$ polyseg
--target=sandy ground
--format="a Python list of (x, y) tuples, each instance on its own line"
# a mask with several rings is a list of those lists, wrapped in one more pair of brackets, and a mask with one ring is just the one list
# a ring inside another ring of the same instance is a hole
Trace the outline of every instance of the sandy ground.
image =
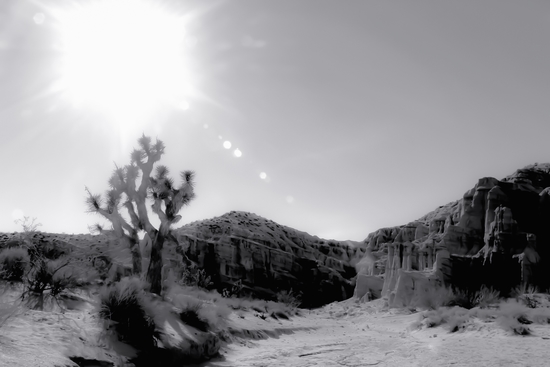
[[(517, 336), (505, 331), (493, 322), (474, 321), (461, 331), (450, 333), (445, 326), (425, 329), (416, 329), (411, 327), (420, 315), (398, 310), (384, 311), (380, 300), (368, 303), (359, 303), (352, 299), (339, 303), (335, 303), (314, 311), (302, 311), (302, 315), (291, 320), (262, 319), (251, 313), (241, 314), (244, 319), (233, 313), (228, 324), (240, 333), (234, 342), (223, 347), (220, 358), (199, 365), (203, 367), (240, 367), (375, 366), (550, 366), (550, 325), (529, 325), (533, 335), (527, 336)], [(115, 361), (116, 357), (97, 341), (98, 326), (92, 307), (59, 315), (37, 311), (29, 311), (14, 318), (0, 328), (0, 366), (33, 367), (75, 366), (67, 359), (67, 355), (79, 355), (84, 357)], [(268, 338), (261, 340), (252, 336), (263, 336)]]
[(245, 367), (306, 366), (423, 366), (550, 366), (550, 326), (529, 325), (534, 334), (530, 336), (512, 335), (491, 322), (485, 323), (477, 320), (463, 331), (451, 333), (444, 327), (412, 330), (411, 326), (418, 318), (419, 314), (407, 314), (397, 311), (380, 311), (380, 302), (365, 304), (359, 304), (352, 300), (329, 305), (324, 308), (293, 319), (291, 323), (293, 328), (314, 328), (310, 330), (299, 330), (294, 333), (264, 340), (242, 341), (228, 345), (222, 353), (222, 358), (203, 364), (204, 367), (240, 366)]

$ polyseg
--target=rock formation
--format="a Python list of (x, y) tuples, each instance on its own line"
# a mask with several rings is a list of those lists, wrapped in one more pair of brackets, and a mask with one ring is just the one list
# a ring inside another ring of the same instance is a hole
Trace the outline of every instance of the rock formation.
[[(279, 224), (251, 213), (231, 212), (219, 217), (195, 222), (173, 230), (166, 240), (163, 250), (164, 268), (163, 275), (165, 280), (171, 268), (177, 276), (179, 270), (193, 262), (200, 268), (205, 269), (217, 289), (221, 291), (240, 280), (244, 286), (244, 292), (261, 298), (274, 299), (278, 291), (292, 289), (295, 294), (302, 293), (303, 307), (312, 307), (349, 298), (354, 292), (356, 272), (354, 266), (365, 254), (365, 246), (360, 242), (324, 240)], [(33, 236), (33, 241), (41, 245), (70, 252), (80, 249), (94, 267), (99, 267), (111, 278), (131, 273), (131, 255), (128, 249), (118, 246), (116, 241), (105, 235), (68, 235), (37, 232)], [(8, 246), (17, 245), (23, 240), (20, 233), (0, 234), (0, 250)], [(148, 268), (147, 250), (143, 252), (143, 267)], [(140, 246), (147, 248), (148, 242), (145, 236)]]
[(218, 289), (230, 286), (236, 281), (241, 280), (246, 289), (257, 296), (273, 298), (277, 291), (291, 289), (295, 292), (302, 292), (303, 307), (312, 307), (348, 298), (353, 295), (356, 273), (353, 266), (365, 253), (360, 242), (324, 240), (276, 223), (251, 213), (233, 211), (222, 216), (189, 224), (175, 231), (175, 236), (189, 259), (208, 272)]
[[(475, 289), (484, 284), (505, 293), (517, 285), (533, 285), (546, 290), (550, 284), (550, 164), (528, 166), (501, 180), (488, 177), (480, 179), (474, 188), (466, 192), (461, 200), (442, 206), (416, 221), (403, 226), (382, 229), (370, 234), (365, 241), (366, 256), (358, 265), (357, 297), (378, 294), (387, 297), (391, 306), (404, 306), (411, 303), (419, 291), (435, 284), (445, 284), (462, 288)], [(367, 279), (372, 277), (383, 279), (383, 283)], [(366, 282), (373, 287), (365, 286)]]

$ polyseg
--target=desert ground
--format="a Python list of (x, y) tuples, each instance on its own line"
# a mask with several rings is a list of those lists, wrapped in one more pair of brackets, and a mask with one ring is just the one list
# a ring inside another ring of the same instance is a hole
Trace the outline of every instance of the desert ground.
[(419, 329), (413, 326), (419, 318), (419, 314), (401, 310), (383, 310), (382, 299), (364, 304), (351, 299), (343, 302), (330, 304), (321, 309), (303, 313), (303, 317), (297, 317), (288, 323), (298, 330), (290, 334), (283, 334), (278, 337), (261, 340), (244, 341), (227, 345), (220, 361), (212, 361), (202, 365), (206, 367), (239, 366), (248, 367), (303, 366), (427, 366), (548, 366), (550, 358), (550, 327), (546, 325), (530, 325), (533, 335), (525, 336), (514, 335), (491, 322), (473, 321), (462, 330), (452, 333), (444, 326)]
[[(494, 366), (547, 366), (550, 358), (550, 325), (529, 324), (531, 334), (526, 336), (515, 335), (498, 326), (495, 321), (472, 319), (456, 332), (451, 332), (446, 325), (428, 328), (418, 326), (421, 313), (408, 310), (386, 309), (383, 299), (363, 303), (354, 298), (344, 301), (330, 304), (315, 310), (301, 310), (300, 315), (288, 320), (267, 318), (263, 319), (253, 312), (231, 314), (227, 322), (232, 334), (232, 342), (222, 346), (219, 358), (194, 366), (209, 367), (226, 367), (324, 366)], [(28, 310), (15, 315), (0, 328), (0, 366), (27, 367), (77, 366), (67, 357), (77, 355), (86, 359), (112, 362), (104, 365), (122, 365), (115, 352), (98, 338), (100, 329), (92, 304), (72, 311), (61, 313)], [(101, 366), (99, 364), (85, 364), (89, 367)]]

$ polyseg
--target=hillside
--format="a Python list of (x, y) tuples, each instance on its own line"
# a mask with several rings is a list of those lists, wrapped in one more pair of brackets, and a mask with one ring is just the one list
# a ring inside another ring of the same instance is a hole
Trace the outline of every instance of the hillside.
[(550, 164), (535, 164), (523, 168), (500, 180), (490, 177), (481, 178), (474, 187), (466, 192), (461, 199), (439, 207), (421, 218), (406, 225), (380, 229), (370, 234), (364, 242), (367, 248), (366, 255), (359, 264), (358, 293), (388, 297), (393, 306), (402, 306), (414, 302), (415, 294), (421, 289), (442, 283), (465, 289), (475, 289), (483, 285), (490, 286), (506, 294), (513, 288), (519, 286), (533, 286), (546, 290), (550, 284)]
[(211, 275), (216, 286), (223, 287), (241, 280), (250, 292), (268, 298), (273, 297), (275, 291), (292, 289), (303, 294), (304, 306), (310, 307), (348, 298), (353, 294), (355, 271), (354, 265), (364, 254), (364, 245), (360, 242), (325, 240), (274, 222), (251, 213), (233, 211), (219, 217), (191, 223), (174, 231), (177, 239), (189, 259), (197, 263), (200, 268), (204, 268)]
[[(278, 291), (291, 289), (296, 293), (302, 293), (303, 307), (312, 307), (349, 298), (353, 295), (356, 273), (354, 265), (364, 254), (365, 246), (362, 242), (325, 240), (274, 222), (251, 213), (233, 211), (218, 217), (191, 223), (173, 231), (172, 241), (167, 242), (164, 249), (165, 260), (174, 268), (178, 268), (189, 260), (205, 270), (212, 279), (214, 287), (221, 291), (228, 288), (241, 279), (246, 294), (274, 300)], [(95, 261), (99, 259), (108, 266), (113, 262), (126, 269), (129, 265), (131, 256), (128, 250), (116, 245), (116, 241), (105, 235), (78, 234), (74, 235), (37, 232), (33, 236), (33, 240), (42, 246), (69, 252), (76, 250)], [(0, 249), (17, 244), (22, 237), (21, 233), (0, 233)]]

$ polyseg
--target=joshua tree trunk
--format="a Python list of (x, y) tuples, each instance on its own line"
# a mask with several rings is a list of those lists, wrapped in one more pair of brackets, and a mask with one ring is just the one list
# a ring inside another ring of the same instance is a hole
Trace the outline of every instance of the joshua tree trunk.
[(139, 243), (133, 243), (130, 248), (132, 257), (132, 271), (134, 275), (139, 275), (141, 274), (142, 264), (142, 257), (139, 246)]
[(162, 252), (165, 238), (161, 231), (158, 231), (156, 235), (152, 244), (150, 261), (147, 273), (147, 280), (150, 285), (150, 292), (161, 295), (162, 287), (162, 273), (163, 263)]

